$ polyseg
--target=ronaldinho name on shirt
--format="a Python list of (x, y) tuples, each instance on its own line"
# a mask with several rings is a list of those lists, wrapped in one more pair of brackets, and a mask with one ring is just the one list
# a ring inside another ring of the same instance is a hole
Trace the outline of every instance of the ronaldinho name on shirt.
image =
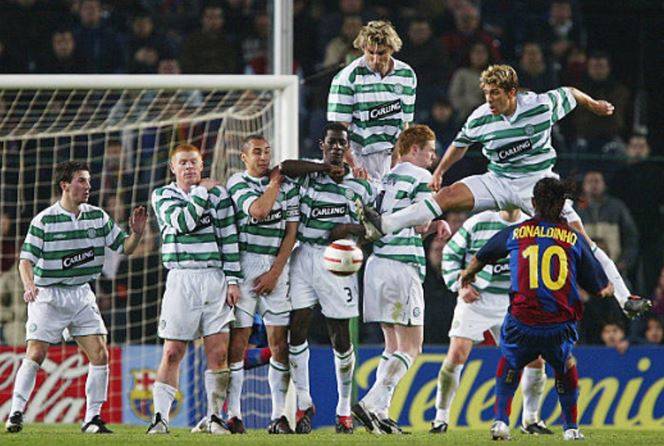
[(548, 227), (525, 225), (516, 228), (513, 232), (513, 238), (517, 240), (525, 238), (551, 238), (571, 245), (575, 245), (577, 238), (577, 234), (570, 230), (558, 227)]

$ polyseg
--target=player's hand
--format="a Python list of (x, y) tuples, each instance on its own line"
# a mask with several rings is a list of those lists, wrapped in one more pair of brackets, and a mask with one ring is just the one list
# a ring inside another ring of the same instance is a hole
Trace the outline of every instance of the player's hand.
[(599, 291), (598, 295), (600, 298), (604, 298), (611, 297), (614, 295), (614, 288), (613, 286), (610, 282), (606, 287)]
[(132, 211), (132, 213), (129, 219), (129, 226), (132, 232), (142, 236), (146, 225), (147, 219), (147, 212), (145, 206), (136, 206)]
[(463, 288), (471, 285), (475, 280), (475, 274), (470, 274), (467, 270), (463, 270), (460, 274), (459, 278), (460, 284), (460, 288)]
[(358, 179), (368, 180), (369, 176), (368, 172), (365, 168), (360, 166), (357, 166), (352, 168), (353, 176)]
[(595, 114), (599, 116), (609, 116), (613, 114), (615, 107), (610, 102), (603, 100), (599, 100), (591, 103), (590, 106), (590, 110)]
[(227, 292), (227, 296), (226, 301), (229, 306), (234, 306), (239, 302), (241, 295), (241, 293), (239, 285), (235, 284), (229, 284), (228, 287)]
[(275, 166), (269, 173), (269, 178), (270, 182), (275, 183), (280, 185), (283, 181), (284, 180), (284, 176), (282, 175), (281, 170), (279, 166)]
[(199, 184), (199, 186), (203, 186), (208, 190), (214, 189), (213, 188), (220, 185), (220, 183), (216, 180), (209, 178), (203, 178)]
[(440, 172), (436, 169), (432, 175), (432, 178), (428, 185), (431, 190), (435, 192), (438, 192), (441, 187), (442, 183), (442, 173)]
[(23, 298), (26, 303), (32, 302), (36, 301), (39, 290), (33, 283), (27, 286), (24, 292)]
[(329, 164), (328, 171), (328, 173), (333, 180), (338, 183), (342, 181), (345, 174), (345, 165), (343, 164), (339, 165)]
[(437, 220), (436, 222), (437, 226), (436, 231), (436, 238), (441, 240), (446, 241), (450, 239), (452, 234), (451, 229), (447, 221), (443, 220)]
[(463, 301), (470, 304), (480, 299), (480, 295), (478, 291), (473, 286), (470, 285), (462, 287), (459, 291), (459, 297), (463, 299)]
[(271, 293), (274, 289), (278, 281), (280, 274), (276, 271), (271, 269), (256, 278), (253, 283), (252, 291), (257, 295), (266, 295)]

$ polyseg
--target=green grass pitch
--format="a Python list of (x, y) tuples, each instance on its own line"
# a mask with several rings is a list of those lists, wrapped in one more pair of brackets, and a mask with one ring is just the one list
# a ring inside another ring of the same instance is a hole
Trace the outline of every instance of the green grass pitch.
[[(25, 426), (23, 431), (17, 434), (0, 433), (0, 445), (47, 446), (109, 445), (118, 446), (149, 445), (221, 445), (227, 446), (242, 445), (286, 445), (291, 446), (329, 444), (370, 446), (375, 445), (463, 445), (496, 444), (490, 438), (488, 429), (482, 430), (456, 429), (443, 435), (431, 435), (425, 432), (416, 432), (411, 435), (395, 436), (374, 436), (358, 429), (354, 435), (337, 435), (328, 430), (315, 431), (309, 435), (292, 435), (270, 436), (263, 431), (253, 431), (246, 435), (230, 435), (221, 437), (202, 434), (190, 434), (186, 429), (173, 429), (170, 435), (148, 437), (143, 427), (113, 425), (108, 426), (116, 432), (112, 435), (85, 435), (80, 433), (78, 425), (56, 425), (30, 424)], [(586, 436), (586, 443), (594, 445), (661, 445), (664, 431), (635, 429), (627, 430), (603, 428), (599, 429), (581, 429)], [(556, 435), (543, 437), (527, 436), (514, 431), (512, 443), (526, 445), (543, 445), (564, 444), (560, 427), (555, 426)]]

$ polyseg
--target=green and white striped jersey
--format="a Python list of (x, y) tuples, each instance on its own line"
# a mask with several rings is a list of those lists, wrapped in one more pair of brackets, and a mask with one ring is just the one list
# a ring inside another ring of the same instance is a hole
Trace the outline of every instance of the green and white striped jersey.
[(152, 191), (152, 204), (160, 229), (162, 241), (162, 262), (167, 269), (189, 269), (222, 268), (227, 279), (237, 281), (242, 278), (237, 232), (233, 204), (226, 190), (221, 187), (215, 187), (209, 191), (204, 186), (193, 186), (187, 194), (175, 182)]
[(68, 286), (85, 284), (97, 278), (103, 269), (105, 247), (122, 253), (124, 240), (129, 236), (116, 225), (106, 212), (100, 208), (84, 203), (79, 206), (80, 211), (78, 217), (66, 210), (58, 202), (36, 215), (31, 222), (19, 258), (29, 260), (33, 265), (35, 286), (43, 287), (63, 285)]
[(482, 152), (489, 161), (488, 169), (500, 177), (517, 178), (548, 171), (555, 165), (556, 153), (551, 143), (551, 133), (553, 125), (574, 109), (577, 104), (569, 88), (563, 87), (542, 94), (530, 92), (517, 94), (517, 107), (515, 113), (509, 117), (501, 115), (494, 116), (486, 103), (477, 108), (468, 118), (452, 144), (457, 147), (466, 147), (474, 143), (483, 144)]
[(404, 62), (394, 59), (394, 68), (384, 77), (370, 70), (363, 55), (352, 62), (338, 73), (333, 79), (328, 98), (327, 121), (350, 123), (351, 148), (365, 155), (373, 153), (392, 150), (405, 123), (413, 122), (415, 105), (417, 80), (414, 70)]
[(281, 185), (279, 195), (267, 217), (260, 221), (250, 216), (249, 208), (265, 191), (269, 182), (269, 177), (253, 177), (246, 171), (232, 175), (227, 183), (227, 189), (235, 206), (235, 216), (239, 234), (239, 241), (240, 251), (258, 254), (277, 255), (285, 234), (286, 222), (299, 222), (299, 201), (298, 188), (286, 180)]
[[(443, 250), (442, 265), (443, 278), (449, 290), (459, 292), (459, 285), (458, 278), (461, 272), (470, 262), (472, 258), (487, 242), (491, 237), (504, 228), (518, 223), (528, 218), (524, 213), (517, 222), (508, 222), (502, 219), (497, 211), (484, 211), (467, 219), (459, 229), (447, 243)], [(504, 311), (509, 296), (510, 282), (509, 258), (501, 259), (496, 265), (486, 265), (477, 275), (473, 286), (481, 293), (481, 299), (473, 304), (489, 313), (493, 311)]]
[[(431, 197), (432, 193), (428, 185), (432, 177), (430, 172), (409, 162), (400, 162), (382, 179), (382, 199), (378, 200), (380, 206), (379, 213), (394, 213), (418, 201)], [(421, 236), (415, 232), (415, 228), (405, 228), (394, 234), (388, 234), (374, 242), (373, 254), (378, 256), (409, 264), (418, 268), (421, 280), (424, 280), (426, 265), (426, 260)]]
[(328, 245), (330, 232), (339, 223), (359, 223), (355, 201), (359, 199), (363, 205), (372, 205), (376, 197), (375, 187), (368, 181), (354, 178), (349, 170), (342, 182), (337, 184), (327, 173), (316, 173), (305, 175), (294, 180), (299, 187), (300, 205), (300, 223), (298, 229), (298, 241), (311, 245), (323, 247)]

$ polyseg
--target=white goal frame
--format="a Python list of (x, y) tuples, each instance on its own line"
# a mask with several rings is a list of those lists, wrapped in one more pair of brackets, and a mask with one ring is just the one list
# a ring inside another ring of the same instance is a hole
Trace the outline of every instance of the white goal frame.
[(299, 81), (296, 75), (83, 75), (79, 74), (71, 75), (0, 75), (0, 89), (109, 89), (132, 90), (183, 90), (210, 89), (275, 91), (274, 106), (275, 132), (273, 144), (276, 162), (286, 159), (297, 159), (299, 155), (299, 131), (298, 127), (299, 99)]

